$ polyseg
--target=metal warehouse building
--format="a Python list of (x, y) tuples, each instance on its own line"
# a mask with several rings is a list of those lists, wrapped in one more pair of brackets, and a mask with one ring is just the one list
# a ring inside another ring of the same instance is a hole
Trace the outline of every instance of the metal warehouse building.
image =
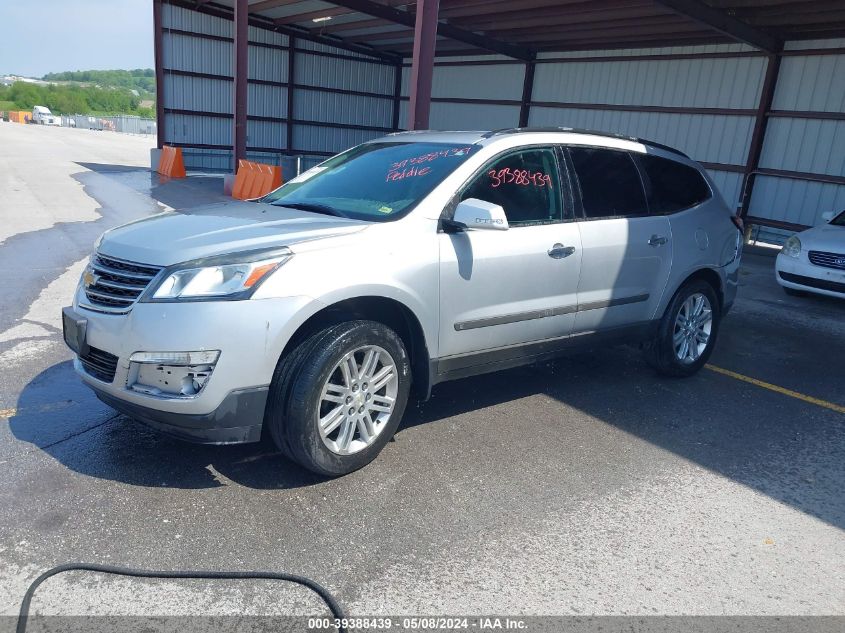
[(283, 165), (288, 174), (297, 159), (304, 168), (351, 146), (399, 129), (482, 129), (563, 126), (621, 133), (646, 138), (679, 148), (708, 168), (726, 200), (737, 207), (769, 240), (821, 222), (822, 212), (845, 210), (845, 3), (841, 0), (443, 0), (230, 0), (221, 2), (154, 0), (159, 143), (182, 147), (189, 170), (230, 170), (236, 157)]

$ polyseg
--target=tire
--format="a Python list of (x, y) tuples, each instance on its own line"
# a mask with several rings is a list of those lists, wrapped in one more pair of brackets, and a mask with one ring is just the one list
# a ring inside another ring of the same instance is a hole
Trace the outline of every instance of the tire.
[[(310, 471), (332, 477), (350, 473), (372, 462), (395, 433), (406, 408), (412, 378), (409, 358), (401, 338), (387, 326), (373, 321), (351, 321), (327, 327), (309, 336), (279, 362), (271, 385), (265, 424), (275, 444), (288, 457)], [(366, 382), (369, 377), (374, 379), (372, 384)], [(368, 361), (373, 370), (367, 370)]]
[[(643, 347), (644, 357), (648, 364), (661, 375), (673, 377), (688, 377), (698, 372), (707, 362), (715, 345), (721, 318), (721, 308), (714, 288), (704, 280), (694, 280), (684, 285), (676, 292), (659, 324), (657, 336)], [(705, 343), (699, 338), (690, 338), (698, 331), (707, 331), (706, 327), (699, 328), (689, 324), (689, 336), (684, 336), (684, 324), (679, 321), (679, 315), (683, 309), (686, 314), (691, 307), (694, 313), (699, 297), (703, 297), (707, 300), (703, 305), (706, 311), (708, 303), (710, 312), (709, 330)], [(676, 335), (681, 340), (676, 347)], [(685, 338), (687, 342), (687, 348), (682, 347)], [(698, 343), (693, 348), (694, 341)]]
[(805, 297), (809, 294), (807, 292), (783, 286), (782, 287), (783, 291), (789, 296), (800, 297)]

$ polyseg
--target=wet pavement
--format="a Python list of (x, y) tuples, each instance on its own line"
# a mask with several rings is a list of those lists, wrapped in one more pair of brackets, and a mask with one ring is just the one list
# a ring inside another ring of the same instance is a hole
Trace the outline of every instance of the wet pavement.
[[(845, 413), (845, 395), (834, 363), (845, 357), (845, 301), (788, 297), (775, 285), (771, 257), (745, 256), (739, 301), (725, 321), (712, 365), (834, 404), (832, 409), (706, 369), (689, 380), (658, 379), (634, 350), (626, 347), (578, 353), (557, 362), (439, 385), (430, 402), (411, 406), (397, 435), (373, 465), (337, 481), (317, 478), (283, 459), (270, 446), (208, 447), (189, 445), (154, 434), (101, 404), (75, 377), (60, 332), (59, 309), (68, 302), (96, 237), (107, 228), (160, 210), (222, 199), (219, 179), (164, 182), (148, 171), (148, 138), (0, 124), (0, 186), (12, 193), (0, 192), (0, 267), (5, 273), (0, 326), (0, 614), (14, 614), (26, 587), (42, 570), (62, 562), (82, 561), (168, 569), (259, 569), (303, 573), (328, 586), (352, 614), (845, 614)], [(47, 582), (34, 605), (44, 613), (323, 613), (306, 590), (262, 584), (111, 580), (76, 573)], [(24, 167), (28, 155), (51, 173), (48, 196), (37, 172)]]

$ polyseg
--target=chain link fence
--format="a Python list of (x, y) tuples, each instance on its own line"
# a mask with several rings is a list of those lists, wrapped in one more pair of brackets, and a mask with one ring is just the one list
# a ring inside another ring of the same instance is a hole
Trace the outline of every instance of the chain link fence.
[(142, 118), (137, 116), (125, 115), (103, 117), (75, 114), (77, 115), (61, 115), (62, 127), (67, 127), (100, 131), (109, 131), (133, 134), (155, 135), (157, 130), (157, 124), (155, 119)]

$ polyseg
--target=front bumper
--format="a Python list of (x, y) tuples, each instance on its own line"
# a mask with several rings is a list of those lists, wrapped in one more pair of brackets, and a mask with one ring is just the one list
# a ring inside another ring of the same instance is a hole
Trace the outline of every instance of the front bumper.
[[(167, 434), (190, 441), (221, 444), (257, 441), (260, 437), (269, 385), (284, 346), (307, 315), (313, 300), (307, 296), (256, 300), (177, 303), (136, 303), (128, 314), (105, 314), (78, 307), (79, 294), (70, 311), (84, 323), (83, 359), (76, 355), (74, 369), (102, 401), (123, 413)], [(183, 395), (152, 390), (146, 392), (137, 390), (138, 364), (129, 360), (135, 352), (192, 352), (219, 349), (219, 357), (198, 393)], [(103, 355), (113, 362), (103, 371), (92, 371), (103, 366)], [(99, 354), (92, 365), (91, 351)]]
[(230, 392), (215, 410), (207, 414), (178, 414), (147, 407), (118, 398), (92, 385), (94, 392), (101, 401), (120, 412), (160, 432), (178, 439), (205, 444), (234, 444), (260, 441), (268, 391), (267, 387), (241, 390)]
[(776, 280), (783, 287), (840, 298), (845, 298), (845, 271), (814, 265), (807, 258), (806, 252), (802, 252), (799, 258), (792, 258), (782, 254), (777, 255), (776, 266)]

